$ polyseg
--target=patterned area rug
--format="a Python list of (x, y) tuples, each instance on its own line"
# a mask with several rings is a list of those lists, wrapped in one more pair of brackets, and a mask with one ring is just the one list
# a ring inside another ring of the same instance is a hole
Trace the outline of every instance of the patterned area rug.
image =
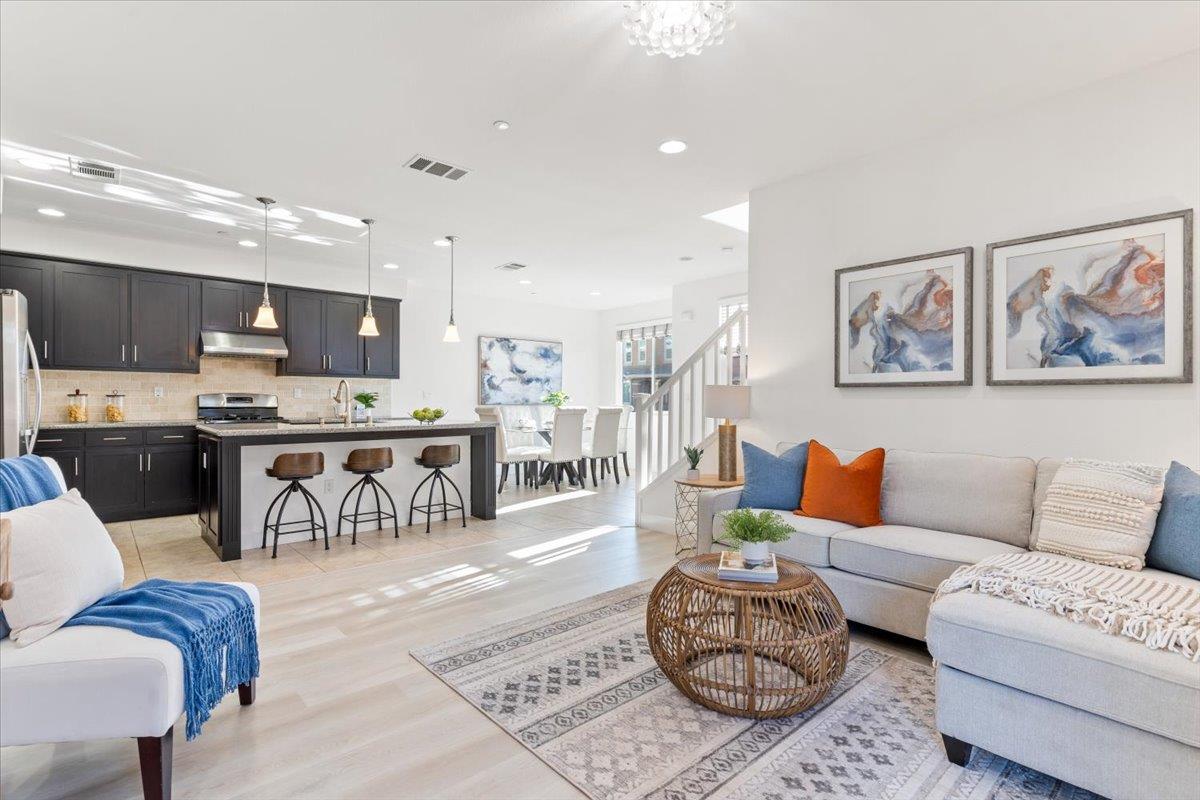
[(645, 634), (645, 608), (652, 582), (647, 581), (412, 653), (415, 658), (593, 800), (798, 800), (802, 798), (885, 798), (897, 800), (1099, 800), (1094, 795), (977, 749), (966, 770), (947, 763), (934, 724), (934, 678), (931, 668), (852, 643), (847, 672), (828, 697), (812, 709), (792, 717), (758, 722), (722, 715), (691, 702), (667, 681), (651, 657)]

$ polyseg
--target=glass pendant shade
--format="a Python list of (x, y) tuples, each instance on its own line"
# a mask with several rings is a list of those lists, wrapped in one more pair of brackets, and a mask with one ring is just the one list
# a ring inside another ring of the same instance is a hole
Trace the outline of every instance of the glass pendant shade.
[(380, 336), (379, 331), (372, 311), (368, 309), (363, 318), (358, 333), (361, 336)]
[(452, 321), (447, 325), (443, 339), (443, 342), (450, 343), (457, 343), (461, 341), (456, 324)]
[(258, 309), (254, 320), (251, 326), (258, 328), (277, 329), (278, 327), (273, 308), (264, 294), (264, 300), (262, 305)]
[(373, 219), (363, 219), (362, 222), (367, 226), (368, 244), (368, 270), (367, 303), (365, 313), (358, 332), (358, 336), (373, 337), (380, 335), (373, 313), (371, 302), (371, 243)]
[(273, 329), (277, 330), (279, 326), (269, 299), (268, 272), (268, 261), (267, 257), (268, 245), (268, 222), (270, 206), (276, 202), (272, 199), (267, 197), (257, 197), (257, 201), (261, 203), (264, 209), (263, 226), (264, 230), (263, 245), (264, 279), (264, 288), (262, 302), (251, 325), (256, 328)]

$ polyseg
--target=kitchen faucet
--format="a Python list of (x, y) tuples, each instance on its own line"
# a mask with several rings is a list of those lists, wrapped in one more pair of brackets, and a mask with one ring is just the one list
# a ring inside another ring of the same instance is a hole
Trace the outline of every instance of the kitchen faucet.
[[(348, 382), (343, 378), (339, 382), (334, 399), (335, 404), (344, 402), (344, 412), (339, 411), (339, 415), (342, 417), (344, 426), (348, 427), (352, 427), (352, 399)], [(346, 392), (343, 398), (343, 388)]]

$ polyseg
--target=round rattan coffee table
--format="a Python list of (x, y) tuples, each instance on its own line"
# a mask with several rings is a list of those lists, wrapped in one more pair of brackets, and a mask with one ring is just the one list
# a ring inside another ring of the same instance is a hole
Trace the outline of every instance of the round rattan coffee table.
[(845, 615), (836, 597), (821, 579), (799, 563), (777, 557), (779, 582), (771, 584), (718, 580), (719, 553), (683, 559), (670, 569), (651, 591), (647, 612), (647, 634), (652, 655), (667, 677), (689, 698), (711, 709), (740, 717), (763, 718), (784, 717), (808, 709), (825, 696), (844, 672), (848, 654), (849, 636)]

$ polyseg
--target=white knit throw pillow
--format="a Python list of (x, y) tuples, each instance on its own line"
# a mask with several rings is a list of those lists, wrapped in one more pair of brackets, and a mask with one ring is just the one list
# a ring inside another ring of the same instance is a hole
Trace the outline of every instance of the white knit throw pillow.
[(1136, 570), (1142, 569), (1161, 505), (1165, 474), (1164, 468), (1144, 464), (1111, 462), (1082, 459), (1067, 459), (1055, 474), (1041, 507), (1040, 524), (1035, 534), (1034, 550), (1065, 555), (1098, 564)]

